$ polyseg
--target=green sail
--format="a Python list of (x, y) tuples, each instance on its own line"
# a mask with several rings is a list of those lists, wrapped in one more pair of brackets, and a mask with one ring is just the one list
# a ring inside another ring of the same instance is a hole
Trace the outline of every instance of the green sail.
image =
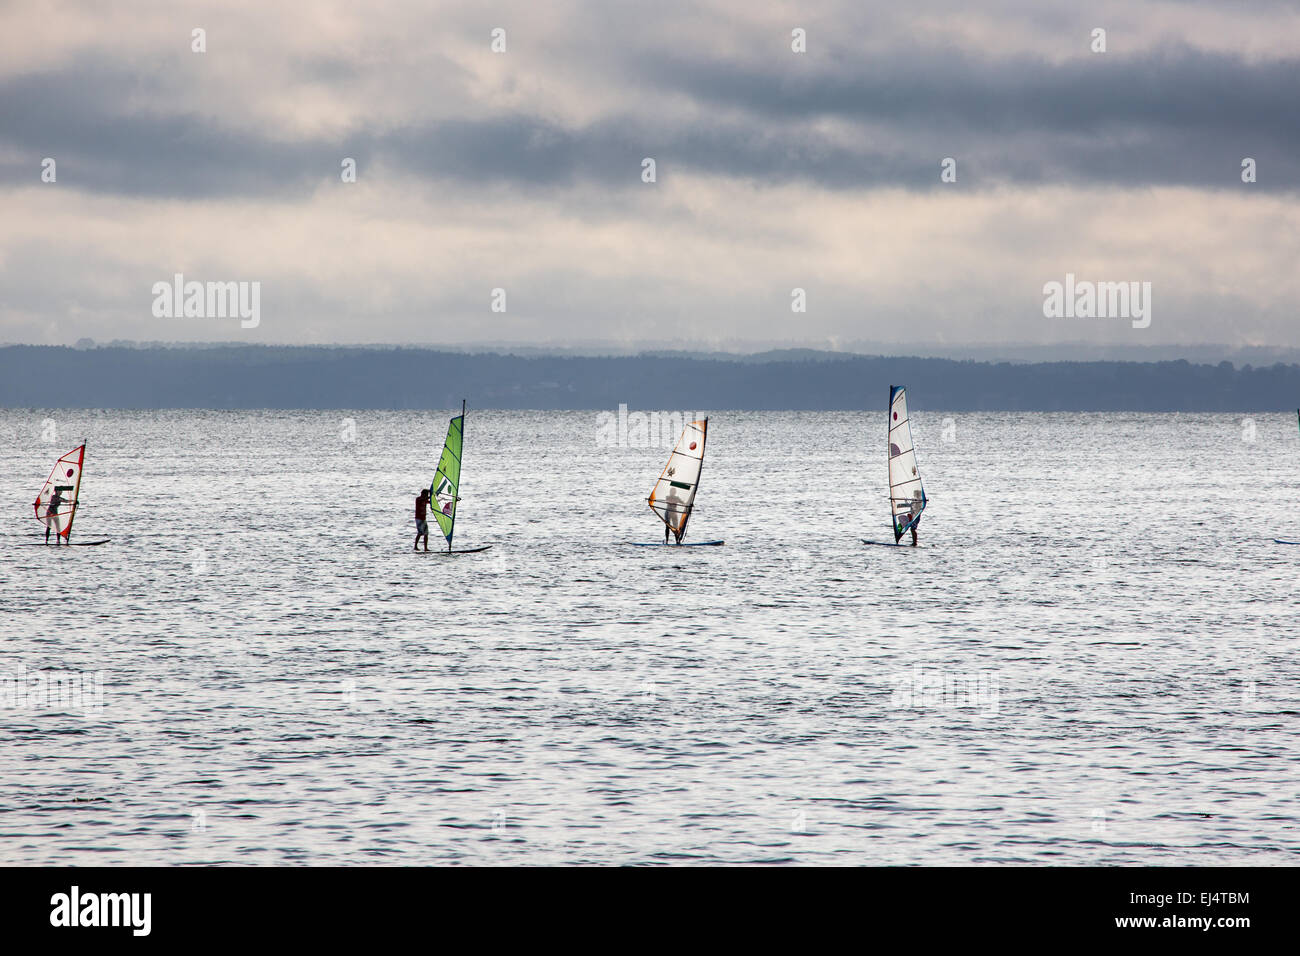
[(462, 409), (462, 415), (451, 419), (439, 464), (430, 488), (430, 502), (434, 509), (437, 522), (450, 547), (452, 541), (461, 469), (464, 414)]

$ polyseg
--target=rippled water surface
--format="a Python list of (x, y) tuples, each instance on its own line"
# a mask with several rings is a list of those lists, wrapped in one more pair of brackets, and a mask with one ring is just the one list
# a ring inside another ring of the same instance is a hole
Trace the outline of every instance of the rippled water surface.
[[(644, 500), (668, 453), (663, 447), (602, 447), (596, 413), (469, 412), (457, 545), (494, 548), (456, 558), (410, 551), (412, 498), (433, 473), (449, 413), (0, 412), (0, 681), (0, 837), (0, 863), (306, 863), (1295, 864), (1300, 694), (1296, 617), (1300, 552), (1270, 538), (1300, 539), (1300, 440), (1289, 416), (941, 413), (915, 398), (912, 416), (930, 502), (916, 550), (863, 546), (861, 538), (887, 539), (883, 414), (714, 412), (692, 539), (726, 538), (725, 548), (637, 549), (620, 543), (662, 535)], [(42, 549), (30, 505), (55, 458), (87, 436), (90, 442), (74, 539), (112, 538), (104, 547)], [(32, 699), (32, 674), (103, 675), (103, 697)]]

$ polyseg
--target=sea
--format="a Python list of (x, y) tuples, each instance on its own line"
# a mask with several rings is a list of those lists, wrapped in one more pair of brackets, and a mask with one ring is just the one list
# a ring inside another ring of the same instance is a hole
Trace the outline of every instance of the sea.
[[(428, 554), (412, 550), (414, 497), (431, 481), (453, 409), (422, 412), (0, 410), (0, 865), (278, 864), (1293, 865), (1300, 859), (1300, 663), (1296, 609), (1300, 580), (1300, 542), (1300, 436), (1291, 414), (953, 413), (913, 404), (912, 424), (928, 500), (916, 548), (864, 544), (890, 541), (884, 409), (842, 413), (706, 410), (533, 412), (476, 410), (470, 402), (454, 546), (490, 551), (449, 556), (435, 527)], [(707, 457), (686, 541), (725, 540), (724, 547), (638, 548), (628, 543), (662, 541), (662, 526), (645, 502), (685, 418), (708, 415)], [(31, 504), (57, 457), (88, 440), (74, 541), (110, 540), (96, 547), (44, 547)]]

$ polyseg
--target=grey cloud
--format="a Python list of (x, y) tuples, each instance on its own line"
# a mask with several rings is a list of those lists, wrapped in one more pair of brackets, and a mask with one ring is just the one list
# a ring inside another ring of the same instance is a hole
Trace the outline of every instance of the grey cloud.
[[(156, 81), (98, 64), (49, 74), (23, 76), (0, 82), (0, 142), (22, 158), (0, 164), (0, 185), (24, 185), (39, 181), (39, 159), (49, 155), (57, 160), (60, 183), (97, 192), (143, 196), (196, 198), (281, 194), (337, 174), (339, 156), (348, 154), (360, 159), (354, 144), (288, 143), (234, 130), (193, 113), (170, 115), (124, 111), (122, 105)], [(355, 151), (340, 153), (346, 144)]]
[[(946, 155), (958, 156), (966, 185), (1051, 184), (1179, 185), (1238, 188), (1241, 158), (1251, 156), (1260, 164), (1260, 190), (1300, 188), (1300, 60), (1247, 63), (1244, 59), (1181, 48), (1131, 58), (1112, 54), (1055, 65), (1033, 59), (977, 60), (953, 51), (908, 52), (887, 60), (863, 64), (843, 61), (801, 72), (773, 66), (684, 59), (675, 53), (641, 57), (633, 76), (702, 107), (673, 113), (629, 112), (570, 130), (530, 116), (508, 116), (407, 130), (374, 140), (376, 151), (396, 164), (429, 177), (512, 182), (524, 186), (589, 183), (610, 187), (635, 183), (639, 158), (654, 155), (665, 176), (677, 169), (780, 183), (800, 182), (831, 189), (898, 186), (928, 189), (939, 185), (937, 162)], [(827, 117), (842, 120), (857, 142), (831, 138), (816, 124)]]
[[(353, 156), (364, 166), (377, 162), (431, 181), (504, 184), (526, 190), (559, 186), (636, 187), (643, 156), (655, 156), (663, 178), (681, 170), (781, 183), (800, 182), (828, 189), (938, 186), (938, 159), (957, 156), (963, 185), (1078, 183), (1239, 187), (1239, 159), (1251, 155), (1261, 164), (1258, 188), (1294, 190), (1300, 182), (1300, 60), (1251, 63), (1236, 57), (1172, 47), (1149, 55), (1108, 54), (1057, 64), (1026, 58), (980, 59), (952, 50), (907, 51), (859, 62), (839, 54), (823, 63), (745, 63), (686, 58), (674, 51), (642, 52), (626, 65), (631, 82), (684, 98), (693, 108), (667, 109), (663, 97), (629, 96), (623, 111), (575, 128), (523, 113), (435, 121), (393, 130), (357, 129), (341, 141), (314, 138), (285, 142), (279, 130), (257, 136), (191, 113), (168, 115), (128, 112), (121, 105), (156, 82), (106, 63), (77, 64), (55, 74), (12, 78), (0, 84), (0, 143), (30, 159), (0, 165), (0, 182), (34, 182), (40, 156), (55, 155), (64, 181), (106, 193), (182, 197), (303, 195), (337, 173), (340, 156)], [(304, 65), (314, 81), (354, 81), (356, 68), (336, 58)], [(848, 132), (832, 138), (816, 124), (830, 116)]]
[(768, 58), (758, 63), (683, 58), (674, 52), (640, 57), (637, 74), (658, 86), (686, 94), (696, 101), (743, 109), (751, 114), (787, 119), (821, 115), (896, 123), (904, 127), (954, 125), (1003, 133), (1023, 128), (1073, 130), (1113, 123), (1138, 123), (1169, 127), (1204, 127), (1216, 130), (1258, 130), (1300, 118), (1300, 60), (1280, 60), (1249, 64), (1244, 58), (1179, 47), (1167, 47), (1148, 54), (1101, 54), (1054, 64), (1037, 58), (978, 58), (954, 49), (909, 49), (855, 60), (843, 55), (804, 63), (792, 53), (789, 64)]
[(340, 141), (316, 139), (287, 142), (231, 129), (194, 114), (166, 115), (127, 113), (119, 108), (139, 81), (136, 76), (104, 69), (22, 78), (0, 84), (0, 111), (6, 118), (0, 141), (27, 159), (0, 164), (0, 184), (19, 185), (37, 181), (40, 157), (51, 155), (60, 163), (60, 182), (95, 191), (142, 196), (194, 198), (307, 194), (317, 183), (337, 177), (339, 158), (351, 155), (363, 168), (375, 162), (433, 181), (502, 183), (522, 188), (593, 185), (608, 189), (640, 185), (641, 160), (655, 156), (663, 179), (682, 169), (784, 181), (799, 179), (836, 188), (917, 175), (918, 162), (858, 152), (788, 131), (741, 123), (681, 123), (622, 114), (573, 129), (527, 115), (491, 116), (476, 120), (452, 119), (385, 132), (356, 131)]
[[(1249, 63), (1243, 58), (1179, 47), (1138, 55), (1102, 54), (1057, 64), (1030, 58), (976, 59), (955, 50), (901, 51), (888, 58), (859, 63), (842, 58), (808, 68), (693, 60), (672, 56), (641, 59), (638, 70), (646, 81), (745, 117), (758, 128), (828, 117), (868, 125), (902, 150), (926, 156), (962, 154), (980, 161), (976, 180), (1045, 183), (1097, 182), (1124, 185), (1191, 185), (1212, 187), (1239, 185), (1239, 159), (1252, 155), (1266, 171), (1258, 186), (1295, 190), (1300, 184), (1300, 59)], [(925, 182), (936, 181), (927, 164)]]

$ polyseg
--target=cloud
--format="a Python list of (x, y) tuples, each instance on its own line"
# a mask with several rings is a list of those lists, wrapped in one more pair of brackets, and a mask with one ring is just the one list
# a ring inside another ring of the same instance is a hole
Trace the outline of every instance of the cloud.
[[(154, 99), (159, 80), (99, 63), (53, 74), (13, 77), (0, 83), (0, 110), (7, 118), (0, 140), (12, 157), (34, 144), (60, 160), (77, 187), (100, 191), (175, 197), (274, 195), (305, 191), (336, 174), (341, 156), (378, 163), (435, 181), (506, 183), (524, 189), (581, 183), (606, 190), (639, 186), (640, 160), (651, 155), (665, 170), (725, 175), (779, 184), (798, 180), (834, 190), (879, 187), (939, 188), (938, 160), (953, 155), (968, 188), (1065, 183), (1239, 188), (1241, 159), (1252, 156), (1261, 168), (1257, 189), (1296, 191), (1300, 179), (1300, 58), (1251, 64), (1240, 57), (1181, 48), (1052, 63), (1036, 59), (983, 60), (943, 50), (909, 50), (865, 63), (831, 58), (803, 71), (712, 59), (687, 59), (671, 51), (642, 55), (637, 71), (646, 83), (692, 104), (692, 109), (627, 111), (575, 126), (534, 115), (489, 110), (485, 116), (427, 119), (390, 130), (358, 126), (331, 140), (318, 135), (290, 137), (270, 124), (256, 131), (193, 113), (129, 109), (134, 98)], [(355, 79), (357, 66), (337, 59), (318, 59), (303, 67), (308, 75), (344, 84)], [(16, 184), (31, 176), (31, 154), (0, 166), (4, 182)]]
[[(100, 13), (97, 6), (55, 3), (50, 17), (7, 10), (0, 68), (0, 340), (214, 338), (210, 329), (157, 330), (137, 291), (177, 271), (264, 282), (269, 321), (259, 333), (280, 341), (699, 341), (1061, 341), (1129, 335), (1118, 329), (1057, 329), (1043, 324), (1038, 289), (1067, 271), (1155, 281), (1167, 321), (1153, 324), (1152, 340), (1299, 343), (1287, 304), (1300, 237), (1293, 208), (1300, 175), (1300, 48), (1294, 11), (1279, 3), (1229, 13), (1205, 3), (1101, 4), (1084, 11), (1002, 0), (975, 11), (947, 1), (920, 7), (669, 2), (654, 10), (569, 0), (542, 11), (527, 5), (430, 13), (420, 4), (396, 3), (381, 16), (341, 3), (161, 7)], [(507, 316), (485, 314), (488, 291), (503, 285), (517, 304)], [(794, 319), (787, 300), (793, 285), (809, 289), (810, 313)], [(1110, 53), (1089, 53), (1090, 29), (1101, 22), (1109, 31)], [(509, 30), (509, 53), (491, 54), (488, 32), (499, 24)], [(807, 26), (809, 54), (790, 53), (791, 26)], [(189, 53), (189, 29), (208, 28), (209, 53)], [(58, 160), (58, 184), (38, 182), (43, 156)], [(940, 183), (940, 159), (958, 160), (958, 183)], [(340, 183), (342, 158), (357, 160), (360, 182)], [(1240, 182), (1244, 156), (1258, 161), (1258, 183)], [(642, 158), (656, 159), (659, 182), (641, 182)]]

